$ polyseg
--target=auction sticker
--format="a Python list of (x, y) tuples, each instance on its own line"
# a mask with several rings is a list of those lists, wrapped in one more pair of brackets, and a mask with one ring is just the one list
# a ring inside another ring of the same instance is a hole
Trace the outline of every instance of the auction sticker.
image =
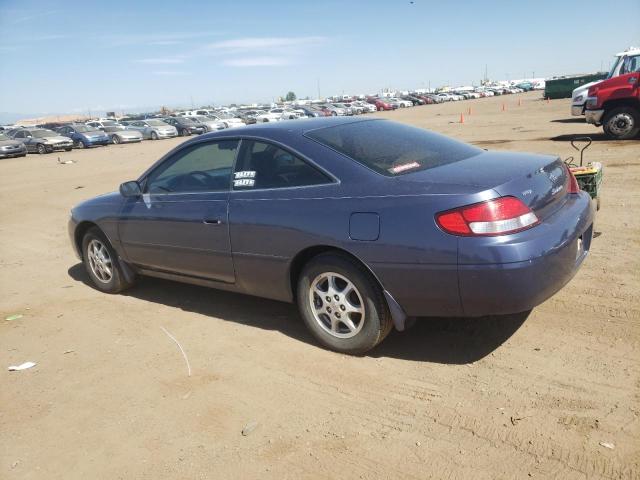
[(233, 186), (236, 187), (253, 187), (255, 184), (255, 180), (250, 178), (240, 178), (242, 179), (237, 179), (233, 181)]
[(389, 169), (390, 173), (394, 173), (395, 174), (421, 167), (420, 163), (414, 161), (414, 162), (407, 163), (394, 166)]
[(253, 171), (239, 171), (234, 173), (234, 178), (236, 179), (255, 178), (257, 172)]

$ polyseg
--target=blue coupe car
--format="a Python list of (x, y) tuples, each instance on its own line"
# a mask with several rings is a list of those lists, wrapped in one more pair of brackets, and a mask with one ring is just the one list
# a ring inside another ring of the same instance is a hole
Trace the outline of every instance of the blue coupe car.
[(111, 137), (104, 132), (93, 127), (81, 124), (70, 124), (58, 128), (57, 132), (66, 137), (70, 138), (73, 142), (74, 147), (83, 148), (88, 148), (94, 146), (103, 146), (112, 143)]
[(113, 294), (131, 286), (141, 274), (296, 303), (308, 328), (323, 346), (345, 353), (363, 353), (380, 343), (393, 327), (402, 331), (408, 318), (430, 316), (463, 317), (528, 311), (554, 294), (573, 277), (590, 249), (594, 211), (589, 195), (579, 190), (576, 180), (559, 158), (552, 156), (486, 151), (425, 130), (380, 119), (327, 118), (274, 123), (206, 134), (183, 143), (163, 157), (136, 180), (123, 183), (119, 190), (84, 202), (73, 209), (69, 225), (70, 239), (96, 289)]

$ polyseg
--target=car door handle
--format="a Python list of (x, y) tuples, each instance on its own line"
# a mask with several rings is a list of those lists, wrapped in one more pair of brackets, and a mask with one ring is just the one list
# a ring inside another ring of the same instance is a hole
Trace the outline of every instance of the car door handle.
[(208, 225), (220, 225), (223, 223), (222, 220), (218, 219), (213, 219), (205, 218), (202, 222)]

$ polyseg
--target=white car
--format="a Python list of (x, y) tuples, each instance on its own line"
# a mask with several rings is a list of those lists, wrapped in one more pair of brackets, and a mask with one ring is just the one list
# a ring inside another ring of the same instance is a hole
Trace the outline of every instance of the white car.
[(224, 122), (218, 119), (205, 115), (188, 116), (191, 118), (205, 125), (209, 132), (219, 130), (226, 128)]
[(268, 111), (267, 112), (263, 112), (259, 114), (255, 117), (256, 119), (256, 123), (276, 122), (281, 120), (282, 118), (282, 112), (278, 112)]
[(245, 124), (240, 118), (232, 117), (234, 116), (224, 113), (217, 112), (219, 113), (207, 115), (212, 119), (221, 122), (224, 126), (224, 128), (230, 128), (244, 126)]
[(390, 98), (389, 97), (388, 102), (394, 105), (394, 104), (398, 106), (398, 108), (403, 108), (412, 107), (413, 103), (410, 101), (397, 98)]

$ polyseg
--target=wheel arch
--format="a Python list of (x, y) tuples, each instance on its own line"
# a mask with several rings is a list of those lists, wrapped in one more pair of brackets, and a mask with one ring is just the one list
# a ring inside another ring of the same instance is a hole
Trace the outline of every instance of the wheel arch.
[(97, 224), (91, 221), (81, 221), (76, 227), (74, 231), (74, 241), (76, 249), (80, 256), (80, 260), (84, 260), (83, 255), (82, 242), (85, 235), (87, 231), (93, 227), (101, 228)]
[(395, 328), (399, 331), (404, 331), (407, 316), (403, 309), (393, 297), (385, 288), (382, 282), (372, 269), (363, 261), (351, 252), (339, 247), (327, 245), (316, 245), (304, 249), (294, 256), (289, 266), (289, 282), (291, 295), (294, 300), (297, 298), (297, 286), (299, 277), (305, 265), (314, 258), (321, 254), (334, 252), (346, 256), (369, 272), (382, 291), (388, 307), (390, 311)]
[(609, 111), (615, 108), (624, 107), (629, 107), (634, 108), (640, 112), (640, 100), (636, 98), (623, 98), (619, 99), (613, 99), (608, 101), (603, 104), (603, 108), (607, 111)]

